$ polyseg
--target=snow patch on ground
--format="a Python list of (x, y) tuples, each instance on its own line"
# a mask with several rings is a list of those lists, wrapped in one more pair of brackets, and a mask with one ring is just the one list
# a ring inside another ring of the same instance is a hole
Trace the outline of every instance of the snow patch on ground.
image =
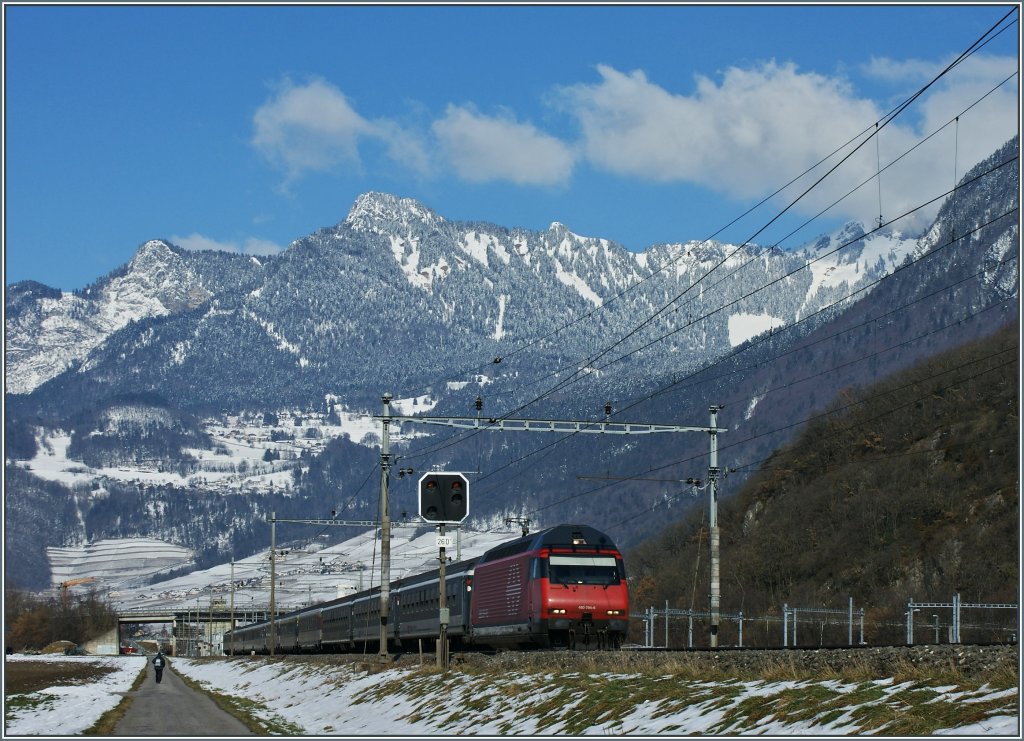
[(786, 322), (782, 319), (765, 313), (759, 314), (737, 313), (730, 316), (728, 320), (728, 327), (730, 346), (735, 347), (760, 334), (769, 330), (784, 327)]
[[(561, 720), (540, 729), (537, 709), (546, 694), (528, 690), (539, 682), (536, 675), (505, 674), (488, 678), (481, 687), (480, 677), (453, 671), (441, 677), (403, 668), (373, 673), (348, 665), (301, 665), (249, 657), (208, 662), (175, 659), (174, 669), (218, 692), (255, 699), (275, 715), (314, 735), (357, 735), (390, 736), (447, 735), (513, 736), (566, 733), (566, 724)], [(633, 711), (613, 721), (597, 722), (582, 732), (586, 735), (687, 735), (751, 733), (749, 728), (721, 728), (729, 712), (744, 703), (815, 683), (758, 681), (731, 684), (718, 693), (719, 682), (687, 682), (707, 689), (708, 701), (684, 704), (663, 698), (640, 702)], [(826, 712), (820, 719), (789, 721), (769, 713), (755, 731), (763, 735), (852, 735), (861, 731), (848, 713), (835, 717)], [(970, 729), (985, 736), (1017, 734), (1018, 716), (994, 716), (970, 727), (945, 729), (944, 733), (962, 735)], [(1006, 694), (982, 688), (970, 698), (978, 702), (995, 699)], [(595, 682), (629, 682), (631, 675), (596, 675)], [(906, 688), (889, 681), (877, 683), (890, 695)], [(844, 691), (842, 683), (822, 682), (835, 691)], [(570, 717), (572, 701), (563, 707), (563, 717)], [(387, 685), (388, 692), (378, 697), (373, 690)], [(467, 712), (467, 697), (474, 699), (473, 712)]]
[(504, 338), (505, 334), (503, 326), (506, 304), (508, 297), (506, 294), (500, 294), (499, 299), (498, 316), (496, 322), (495, 330), (492, 337), (495, 341), (500, 341)]
[(565, 285), (576, 290), (582, 297), (597, 306), (601, 306), (602, 300), (598, 294), (581, 278), (576, 274), (565, 270), (560, 261), (556, 259), (554, 261), (556, 269), (556, 278)]

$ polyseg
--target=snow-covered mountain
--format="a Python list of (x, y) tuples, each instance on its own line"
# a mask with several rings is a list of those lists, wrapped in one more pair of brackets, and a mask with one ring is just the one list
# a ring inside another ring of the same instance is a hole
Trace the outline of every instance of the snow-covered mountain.
[[(695, 241), (656, 245), (636, 254), (607, 239), (579, 236), (558, 222), (541, 231), (446, 219), (422, 203), (378, 192), (360, 196), (342, 222), (304, 237), (273, 257), (187, 251), (162, 241), (146, 242), (128, 265), (74, 295), (29, 282), (8, 286), (6, 298), (6, 556), (32, 583), (50, 580), (46, 549), (112, 538), (156, 537), (189, 549), (201, 568), (265, 547), (266, 516), (304, 517), (336, 510), (359, 520), (378, 516), (373, 470), (381, 460), (371, 415), (380, 413), (382, 392), (404, 401), (394, 412), (472, 415), (479, 394), (485, 416), (600, 419), (606, 402), (632, 420), (704, 425), (709, 404), (733, 403), (720, 418), (738, 443), (723, 453), (723, 467), (764, 457), (846, 386), (870, 382), (924, 356), (994, 329), (1017, 315), (1019, 232), (1017, 140), (966, 174), (955, 208), (944, 206), (932, 228), (919, 238), (850, 224), (799, 251)], [(550, 441), (490, 433), (466, 436), (407, 425), (394, 429), (397, 465), (472, 472), (474, 526), (500, 524), (508, 516), (529, 516), (534, 527), (572, 520), (607, 528), (624, 546), (650, 533), (693, 503), (670, 481), (700, 474), (708, 450), (705, 437), (644, 440), (608, 436)], [(625, 482), (593, 494), (580, 479), (596, 472), (632, 476), (663, 472), (668, 483)], [(398, 485), (394, 509), (416, 512), (414, 487)]]
[(91, 353), (117, 331), (140, 319), (168, 315), (191, 309), (208, 300), (212, 294), (204, 288), (191, 267), (162, 241), (151, 241), (141, 246), (126, 267), (80, 294), (56, 291), (34, 283), (23, 283), (10, 287), (6, 304), (5, 329), (6, 393), (27, 393), (76, 364), (87, 360)]
[[(186, 252), (159, 240), (144, 244), (125, 269), (74, 295), (27, 283), (9, 286), (7, 303), (6, 392), (25, 395), (70, 369), (65, 385), (76, 386), (75, 377), (114, 379), (138, 391), (160, 387), (179, 404), (194, 402), (194, 374), (223, 378), (224, 355), (259, 368), (264, 387), (245, 384), (252, 403), (276, 399), (302, 375), (300, 395), (367, 388), (367, 382), (428, 386), (455, 368), (532, 343), (535, 367), (584, 363), (609, 338), (632, 332), (640, 321), (668, 305), (669, 310), (633, 337), (637, 348), (670, 333), (669, 351), (644, 352), (645, 374), (684, 364), (698, 366), (765, 329), (782, 327), (888, 274), (918, 242), (893, 233), (866, 236), (855, 224), (799, 252), (710, 242), (665, 244), (634, 254), (610, 240), (578, 236), (558, 222), (542, 232), (447, 220), (418, 202), (380, 193), (361, 195), (343, 222), (296, 242), (283, 254), (261, 260)], [(381, 348), (351, 362), (353, 342)], [(218, 388), (208, 388), (201, 397), (215, 404), (243, 399), (217, 399)], [(544, 340), (570, 322), (571, 329)]]

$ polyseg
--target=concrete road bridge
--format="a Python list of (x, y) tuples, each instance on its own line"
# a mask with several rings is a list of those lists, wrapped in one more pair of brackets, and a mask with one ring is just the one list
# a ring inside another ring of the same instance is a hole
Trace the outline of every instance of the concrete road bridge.
[(85, 647), (92, 653), (117, 653), (132, 638), (126, 634), (128, 626), (147, 624), (167, 624), (171, 626), (171, 655), (184, 656), (198, 656), (223, 654), (223, 634), (234, 626), (264, 620), (270, 615), (267, 608), (231, 609), (215, 606), (211, 608), (194, 607), (188, 608), (168, 608), (164, 607), (136, 608), (118, 611), (118, 626), (113, 632)]

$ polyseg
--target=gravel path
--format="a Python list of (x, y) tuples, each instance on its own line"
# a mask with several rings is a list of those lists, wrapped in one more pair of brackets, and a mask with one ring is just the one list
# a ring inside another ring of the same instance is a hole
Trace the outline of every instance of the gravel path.
[(159, 685), (155, 681), (155, 672), (151, 660), (147, 665), (147, 674), (144, 684), (137, 692), (127, 693), (134, 698), (129, 710), (117, 725), (113, 735), (134, 737), (155, 736), (170, 737), (193, 736), (211, 736), (225, 738), (254, 735), (243, 723), (222, 710), (206, 695), (190, 688), (173, 672), (173, 661), (169, 661)]

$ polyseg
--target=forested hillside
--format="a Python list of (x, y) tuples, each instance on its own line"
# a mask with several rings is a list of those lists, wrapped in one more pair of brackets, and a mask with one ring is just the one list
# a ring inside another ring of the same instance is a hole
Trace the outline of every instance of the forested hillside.
[[(1013, 324), (984, 339), (934, 357), (869, 388), (848, 389), (793, 442), (764, 461), (738, 492), (720, 501), (722, 611), (750, 616), (779, 615), (783, 606), (846, 608), (849, 598), (866, 611), (866, 640), (901, 642), (903, 618), (908, 600), (946, 602), (957, 592), (965, 603), (1015, 603), (1019, 601), (1019, 325)], [(627, 554), (636, 610), (664, 606), (708, 610), (708, 545), (707, 506)], [(724, 642), (736, 641), (735, 626), (722, 621)]]

